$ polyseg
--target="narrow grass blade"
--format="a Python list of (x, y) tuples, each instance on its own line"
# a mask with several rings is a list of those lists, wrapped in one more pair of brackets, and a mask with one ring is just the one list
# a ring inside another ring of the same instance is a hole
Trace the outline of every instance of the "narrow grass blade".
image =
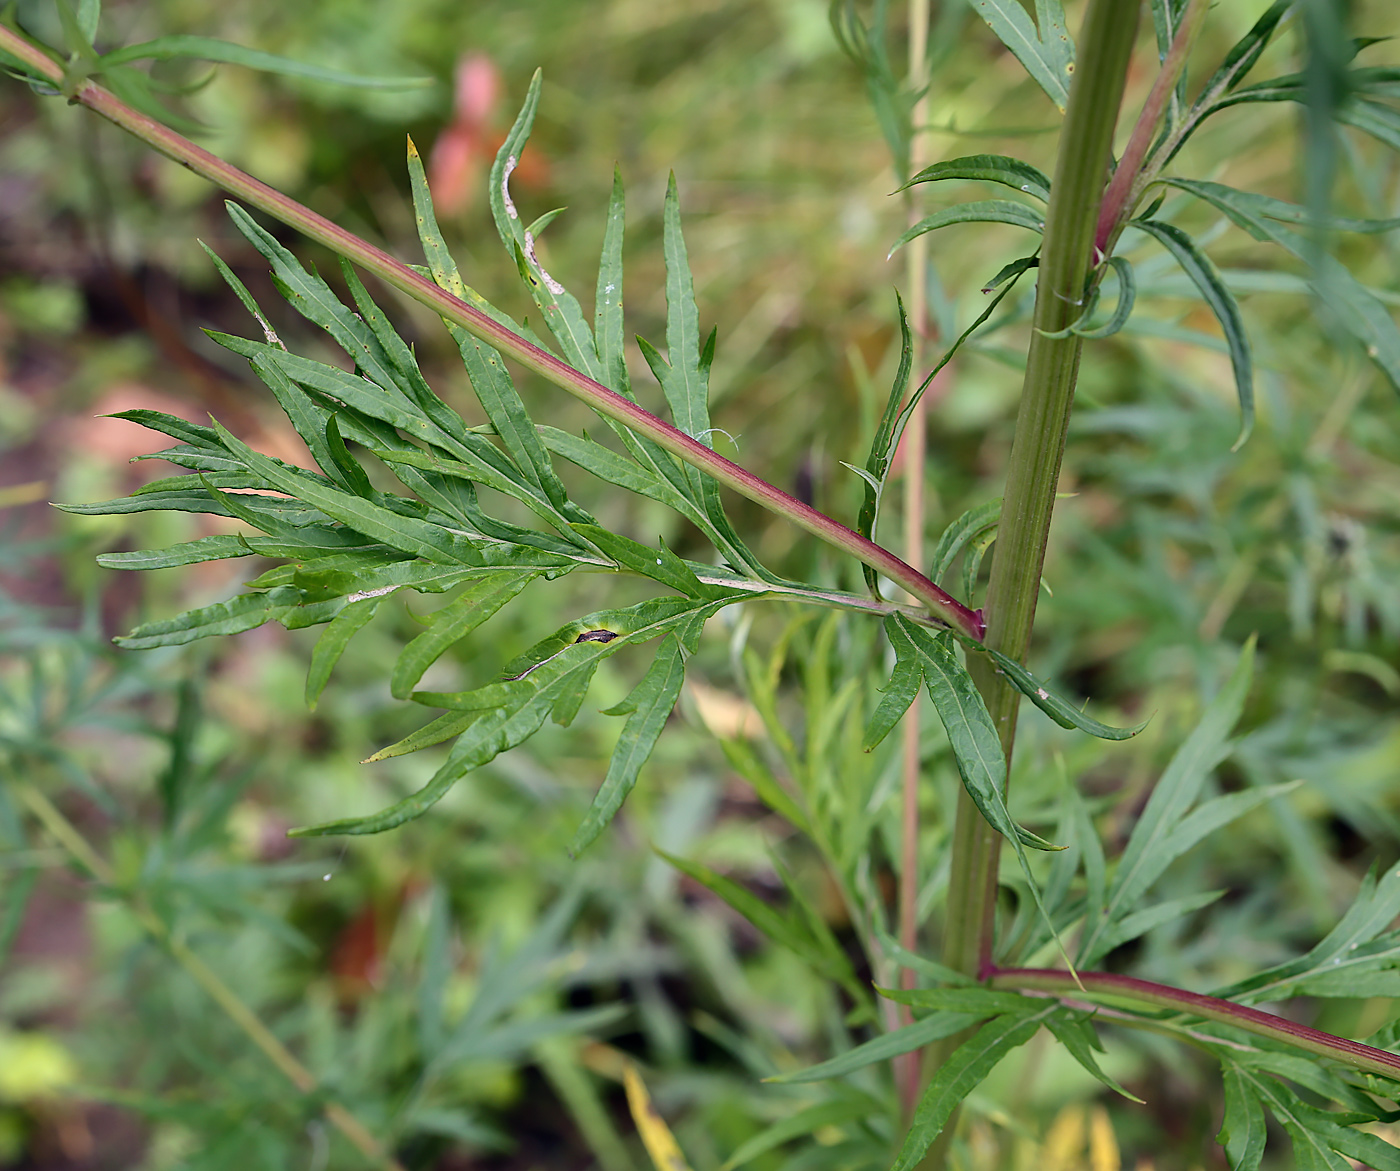
[(845, 1123), (879, 1116), (883, 1108), (881, 1103), (868, 1095), (847, 1090), (841, 1095), (807, 1107), (774, 1123), (742, 1143), (721, 1167), (719, 1171), (733, 1171), (761, 1155), (795, 1139), (801, 1138), (829, 1127), (839, 1127)]
[(1254, 427), (1254, 400), (1252, 352), (1236, 300), (1224, 283), (1214, 265), (1187, 234), (1173, 225), (1157, 221), (1140, 219), (1131, 221), (1132, 225), (1152, 236), (1168, 251), (1195, 285), (1221, 325), (1229, 351), (1241, 412), (1241, 429), (1232, 449), (1238, 449), (1248, 438)]
[(1126, 915), (1177, 856), (1171, 852), (1171, 837), (1195, 803), (1208, 775), (1229, 751), (1229, 734), (1240, 717), (1252, 676), (1254, 645), (1252, 639), (1245, 647), (1227, 683), (1207, 708), (1200, 722), (1174, 756), (1154, 788), (1148, 802), (1129, 839), (1109, 889), (1102, 918), (1088, 926), (1080, 951), (1080, 965), (1090, 964), (1104, 953), (1101, 942), (1115, 923)]
[(687, 651), (677, 634), (667, 634), (663, 640), (657, 655), (648, 671), (624, 702), (630, 713), (619, 736), (603, 783), (569, 847), (570, 856), (575, 856), (593, 842), (613, 818), (636, 783), (641, 767), (650, 756), (665, 724), (679, 697), (684, 675)]
[(652, 1103), (644, 1085), (634, 1066), (629, 1063), (624, 1069), (624, 1082), (629, 1109), (647, 1152), (656, 1171), (691, 1171), (673, 1135)]
[(907, 1171), (917, 1165), (965, 1097), (982, 1082), (1003, 1057), (1032, 1038), (1054, 1009), (1046, 1007), (1038, 1012), (1023, 1012), (999, 1017), (981, 1026), (973, 1036), (955, 1051), (940, 1068), (921, 1098), (901, 1149), (890, 1171)]
[(305, 699), (308, 707), (314, 710), (332, 671), (351, 639), (374, 617), (382, 597), (370, 597), (350, 603), (331, 621), (318, 639), (312, 653), (305, 686)]

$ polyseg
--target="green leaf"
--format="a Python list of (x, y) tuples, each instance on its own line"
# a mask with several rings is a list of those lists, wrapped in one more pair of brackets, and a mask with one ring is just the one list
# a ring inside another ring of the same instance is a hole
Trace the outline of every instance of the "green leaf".
[(1118, 741), (1134, 737), (1145, 728), (1148, 721), (1126, 728), (1112, 727), (1091, 718), (1048, 687), (1018, 663), (994, 649), (978, 644), (974, 649), (986, 654), (997, 664), (997, 669), (1024, 695), (1062, 728), (1081, 730), (1102, 739)]
[(1132, 941), (1164, 924), (1213, 904), (1227, 892), (1223, 889), (1182, 896), (1132, 912), (1115, 921), (1098, 939), (1096, 950), (1099, 955), (1105, 955), (1125, 943)]
[(897, 658), (890, 680), (882, 690), (883, 695), (870, 720), (863, 739), (863, 749), (868, 752), (878, 745), (899, 722), (913, 703), (923, 682), (923, 677), (916, 660), (908, 658)]
[(1400, 331), (1386, 306), (1370, 292), (1335, 258), (1317, 252), (1303, 237), (1272, 222), (1270, 213), (1280, 201), (1272, 201), (1205, 180), (1163, 180), (1214, 205), (1258, 240), (1272, 240), (1306, 263), (1317, 262), (1313, 287), (1329, 306), (1335, 320), (1361, 344), (1367, 356), (1381, 370), (1396, 389), (1400, 391)]
[(774, 942), (792, 951), (804, 960), (818, 973), (832, 979), (838, 979), (850, 975), (844, 957), (836, 958), (814, 937), (803, 923), (791, 916), (780, 913), (738, 883), (701, 864), (679, 858), (657, 847), (653, 847), (659, 856), (716, 895), (746, 919), (758, 930)]
[(360, 599), (350, 603), (334, 617), (319, 637), (313, 651), (305, 685), (305, 700), (309, 708), (314, 709), (333, 669), (353, 636), (373, 618), (383, 598), (379, 596)]
[(1267, 1135), (1263, 1108), (1253, 1088), (1254, 1079), (1235, 1064), (1227, 1061), (1223, 1068), (1224, 1114), (1217, 1142), (1223, 1146), (1232, 1171), (1258, 1171), (1265, 1150)]
[(1130, 317), (1135, 303), (1136, 285), (1133, 267), (1124, 257), (1111, 256), (1107, 262), (1117, 275), (1119, 288), (1118, 296), (1113, 315), (1103, 324), (1095, 328), (1086, 328), (1078, 325), (1070, 327), (1073, 332), (1087, 340), (1102, 340), (1120, 332)]
[(665, 724), (679, 697), (684, 675), (687, 652), (694, 650), (694, 639), (688, 647), (676, 633), (665, 635), (652, 666), (623, 703), (631, 710), (613, 752), (605, 779), (569, 847), (570, 856), (575, 856), (593, 842), (612, 819), (636, 783), (641, 767), (650, 756)]
[[(883, 488), (892, 461), (897, 440), (896, 427), (904, 400), (912, 368), (913, 352), (912, 336), (901, 296), (896, 292), (901, 338), (900, 362), (865, 465), (868, 476), (862, 505), (858, 515), (857, 532), (874, 541), (877, 527)], [(875, 598), (880, 598), (877, 572), (862, 562), (862, 570), (867, 586)]]
[(660, 371), (649, 355), (678, 429), (712, 448), (708, 407), (708, 361), (702, 361), (701, 336), (691, 274), (681, 226), (678, 193), (673, 171), (669, 176), (663, 211), (663, 248), (665, 259), (667, 307), (667, 357)]
[(306, 478), (284, 470), (272, 460), (255, 452), (219, 426), (219, 432), (226, 446), (272, 486), (314, 505), (327, 515), (372, 539), (431, 560), (469, 565), (482, 565), (481, 555), (468, 540), (439, 526), (399, 514), (369, 501), (331, 488), (323, 488)]
[(1334, 1137), (1327, 1127), (1319, 1122), (1292, 1091), (1274, 1080), (1256, 1079), (1253, 1083), (1256, 1093), (1284, 1128), (1292, 1144), (1296, 1168), (1300, 1171), (1352, 1171), (1352, 1164), (1335, 1150), (1330, 1140)]
[[(1039, 233), (1044, 232), (1044, 214), (1021, 203), (1003, 200), (989, 200), (963, 203), (925, 218), (904, 232), (890, 249), (890, 255), (914, 238), (950, 225), (973, 222), (988, 222), (1003, 223), (1021, 227)], [(1005, 0), (1014, 5), (1017, 0)]]
[(1123, 1097), (1140, 1105), (1145, 1105), (1144, 1101), (1123, 1088), (1118, 1082), (1103, 1072), (1094, 1054), (1102, 1048), (1088, 1014), (1062, 1009), (1046, 1018), (1045, 1024), (1081, 1067), (1102, 1083)]
[(662, 543), (659, 550), (654, 550), (626, 537), (595, 525), (578, 525), (576, 530), (622, 568), (657, 581), (690, 598), (712, 599), (724, 593), (720, 588), (701, 583), (689, 566)]
[(159, 550), (145, 550), (97, 555), (96, 561), (105, 568), (132, 570), (149, 570), (175, 567), (214, 560), (252, 555), (257, 551), (247, 543), (246, 539), (236, 535), (214, 535), (182, 543)]
[(1254, 424), (1253, 366), (1251, 349), (1236, 300), (1224, 283), (1214, 265), (1187, 234), (1173, 225), (1151, 220), (1139, 219), (1131, 221), (1131, 225), (1149, 234), (1166, 248), (1191, 280), (1220, 323), (1228, 346), (1241, 410), (1241, 430), (1231, 450), (1236, 450), (1248, 439)]
[(299, 77), (341, 86), (372, 89), (399, 89), (426, 88), (437, 84), (431, 76), (407, 77), (372, 77), (359, 72), (347, 72), (306, 63), (213, 38), (190, 35), (170, 35), (122, 48), (99, 58), (99, 65), (103, 70), (140, 60), (192, 59), (240, 66), (263, 72)]
[(421, 750), (453, 738), (462, 733), (480, 714), (476, 711), (450, 711), (418, 729), (406, 737), (374, 753), (362, 763), (372, 763)]
[(1002, 797), (1007, 775), (1005, 755), (987, 709), (970, 676), (953, 654), (951, 636), (947, 631), (934, 634), (914, 624), (905, 615), (897, 613), (885, 618), (885, 628), (898, 656), (916, 660), (925, 680), (928, 691), (948, 734), (965, 788), (987, 821), (1014, 844), (1034, 889), (1034, 883), (1020, 847), (1055, 851), (1062, 848), (1013, 823)]
[(1055, 1009), (1046, 1007), (1037, 1012), (1023, 1012), (1001, 1016), (981, 1026), (972, 1037), (956, 1050), (939, 1069), (921, 1098), (900, 1151), (890, 1171), (907, 1171), (917, 1165), (963, 1100), (1008, 1053), (1029, 1041)]
[(772, 810), (780, 815), (800, 832), (811, 836), (812, 831), (810, 821), (805, 813), (750, 744), (742, 740), (720, 740), (720, 746), (732, 767), (751, 784), (757, 797)]
[(1058, 0), (1036, 0), (1038, 29), (1018, 0), (972, 0), (972, 6), (1050, 98), (1061, 113), (1065, 112), (1074, 61), (1074, 46), (1067, 33), (1062, 6)]
[(1229, 752), (1229, 735), (1241, 713), (1252, 676), (1254, 645), (1253, 638), (1246, 644), (1228, 681), (1207, 708), (1200, 721), (1164, 771), (1130, 837), (1111, 883), (1102, 917), (1087, 927), (1078, 962), (1081, 966), (1092, 964), (1105, 953), (1101, 943), (1110, 928), (1130, 911), (1175, 858), (1172, 836), (1193, 806), (1208, 775)]
[(805, 1083), (842, 1077), (872, 1064), (923, 1048), (935, 1041), (957, 1034), (985, 1016), (979, 1013), (950, 1013), (936, 1013), (877, 1037), (829, 1060), (802, 1070), (766, 1078), (768, 1082), (788, 1084)]
[(596, 290), (594, 331), (597, 351), (603, 374), (602, 383), (630, 398), (630, 383), (624, 351), (625, 335), (623, 308), (623, 268), (622, 253), (624, 233), (625, 201), (620, 168), (615, 166), (613, 184), (608, 210)]
[(774, 1123), (742, 1143), (722, 1166), (720, 1171), (731, 1171), (788, 1142), (826, 1128), (878, 1116), (883, 1106), (878, 1100), (866, 1094), (843, 1088), (839, 1096), (811, 1105)]
[(1002, 502), (1000, 497), (966, 511), (943, 531), (934, 552), (929, 575), (936, 582), (940, 582), (947, 573), (957, 555), (969, 541), (995, 528), (999, 522)]
[(1345, 915), (1329, 934), (1304, 956), (1281, 964), (1212, 994), (1249, 1003), (1264, 999), (1279, 999), (1282, 989), (1311, 976), (1345, 966), (1355, 955), (1387, 928), (1400, 912), (1400, 867), (1390, 867), (1379, 877), (1374, 865), (1363, 880), (1359, 891)]
[(1043, 202), (1049, 201), (1050, 179), (1037, 168), (1018, 159), (1002, 155), (980, 154), (938, 162), (918, 172), (901, 190), (919, 183), (956, 179), (997, 183), (1029, 194)]
[(391, 674), (390, 691), (396, 699), (406, 699), (429, 666), (449, 648), (487, 620), (520, 592), (538, 573), (534, 570), (508, 570), (485, 574), (472, 581), (463, 593), (432, 615), (432, 622), (428, 629), (411, 640), (401, 651)]
[(300, 607), (303, 601), (302, 592), (294, 587), (284, 587), (270, 592), (241, 594), (230, 600), (190, 610), (172, 618), (142, 624), (125, 636), (115, 638), (114, 642), (127, 649), (142, 650), (165, 646), (181, 645), (206, 637), (228, 635), (252, 629)]
[(912, 1007), (938, 1012), (962, 1013), (984, 1018), (1009, 1013), (1018, 1013), (1028, 1011), (1027, 997), (1013, 991), (1003, 991), (980, 986), (904, 989), (885, 988), (877, 986), (876, 990), (884, 998)]

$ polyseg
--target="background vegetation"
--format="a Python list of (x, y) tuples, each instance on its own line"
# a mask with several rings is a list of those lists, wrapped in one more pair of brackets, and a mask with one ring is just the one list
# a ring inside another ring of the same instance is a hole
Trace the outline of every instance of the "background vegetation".
[[(131, 576), (96, 568), (96, 552), (157, 546), (219, 530), (190, 515), (63, 517), (44, 503), (117, 497), (153, 475), (148, 432), (94, 415), (141, 406), (218, 419), (261, 450), (292, 455), (297, 441), (260, 386), (197, 331), (249, 328), (194, 237), (232, 263), (299, 354), (324, 346), (278, 298), (212, 190), (79, 111), (8, 86), (0, 91), (0, 436), (5, 449), (1, 730), (6, 750), (0, 997), (0, 1161), (44, 1167), (352, 1166), (356, 1155), (325, 1127), (316, 1095), (294, 1095), (142, 924), (154, 907), (373, 1132), (393, 1138), (413, 1166), (645, 1166), (618, 1084), (623, 1054), (643, 1062), (653, 1095), (697, 1171), (722, 1165), (745, 1141), (804, 1102), (800, 1087), (758, 1087), (758, 1077), (818, 1061), (863, 1035), (826, 983), (652, 854), (653, 845), (703, 862), (782, 903), (781, 858), (840, 941), (850, 927), (815, 855), (753, 795), (754, 772), (802, 769), (876, 831), (870, 883), (890, 886), (898, 839), (895, 746), (866, 758), (858, 741), (882, 666), (865, 624), (766, 605), (707, 631), (684, 700), (620, 820), (577, 862), (564, 851), (608, 759), (616, 724), (596, 714), (626, 694), (644, 661), (608, 661), (573, 729), (552, 729), (465, 779), (431, 816), (385, 837), (288, 843), (285, 828), (376, 809), (423, 783), (431, 760), (355, 764), (417, 723), (386, 691), (385, 666), (419, 627), (406, 606), (387, 607), (350, 650), (313, 714), (301, 702), (311, 634), (270, 627), (174, 652), (114, 652), (106, 641), (142, 620), (227, 596), (249, 574), (237, 561)], [(1240, 453), (1230, 367), (1213, 320), (1165, 262), (1138, 267), (1146, 312), (1087, 359), (1032, 661), (1111, 714), (1154, 721), (1126, 746), (1070, 737), (1030, 712), (1017, 754), (1018, 818), (1052, 823), (1069, 776), (1110, 842), (1124, 839), (1157, 774), (1253, 632), (1261, 665), (1220, 788), (1305, 781), (1189, 854), (1164, 880), (1161, 895), (1219, 889), (1221, 899), (1110, 955), (1108, 966), (1198, 988), (1224, 983), (1304, 950), (1332, 927), (1370, 865), (1397, 852), (1400, 447), (1392, 392), (1358, 353), (1316, 328), (1299, 280), (1202, 209), (1187, 214), (1242, 301), (1259, 369), (1260, 428)], [(222, 69), (181, 104), (213, 149), (406, 259), (417, 255), (402, 137), (456, 148), (464, 202), (443, 224), (471, 283), (518, 315), (526, 305), (490, 227), (484, 171), (536, 65), (546, 72), (540, 115), (515, 191), (532, 215), (571, 202), (547, 236), (546, 266), (577, 287), (593, 273), (614, 159), (628, 182), (629, 329), (654, 338), (664, 330), (659, 216), (668, 169), (677, 171), (702, 320), (719, 324), (713, 421), (736, 439), (739, 460), (840, 518), (853, 517), (863, 486), (839, 461), (862, 465), (898, 350), (887, 248), (905, 224), (874, 113), (817, 0), (708, 3), (194, 5), (165, 1), (106, 7), (120, 41), (197, 32), (365, 72), (432, 72), (437, 89), (372, 95)], [(1175, 1049), (1114, 1035), (1104, 1066), (1148, 1104), (1113, 1098), (1044, 1037), (1012, 1058), (969, 1102), (965, 1158), (979, 1166), (1219, 1166), (1216, 1071)], [(1050, 167), (1058, 115), (973, 14), (953, 6), (935, 43), (934, 157), (1002, 150)], [(1026, 330), (1014, 321), (961, 358), (935, 388), (927, 467), (932, 529), (999, 492)], [(568, 617), (640, 597), (608, 576), (538, 584), (424, 682), (439, 691), (477, 684)], [(1226, 112), (1188, 145), (1187, 172), (1298, 199), (1297, 110), (1281, 103)], [(932, 305), (946, 337), (981, 310), (981, 286), (1022, 245), (1009, 227), (938, 233)], [(1344, 139), (1335, 198), (1352, 215), (1396, 213), (1395, 157), (1360, 135)], [(936, 918), (955, 779), (930, 716), (924, 900)], [(839, 576), (809, 540), (740, 502), (735, 521), (766, 562), (794, 575)], [(392, 301), (431, 383), (476, 423), (458, 359), (427, 312)], [(113, 869), (106, 891), (95, 894), (26, 792), (52, 803)], [(1308, 1021), (1359, 1038), (1395, 1016), (1389, 996), (1328, 1000)], [(1370, 235), (1342, 241), (1343, 259), (1394, 305), (1395, 246)], [(688, 535), (661, 512), (604, 500), (612, 526), (688, 551)], [(469, 56), (501, 87), (495, 106), (454, 118), (452, 75)], [(1265, 5), (1238, 3), (1213, 12), (1201, 61), (1216, 60)], [(810, 1166), (843, 1135), (835, 1122), (815, 1137), (757, 1155), (756, 1167)], [(578, 430), (589, 413), (545, 386), (523, 385), (535, 417)], [(1356, 8), (1358, 33), (1391, 32), (1380, 2)], [(1261, 68), (1284, 72), (1298, 45), (1285, 35)], [(1130, 78), (1129, 109), (1151, 80)]]

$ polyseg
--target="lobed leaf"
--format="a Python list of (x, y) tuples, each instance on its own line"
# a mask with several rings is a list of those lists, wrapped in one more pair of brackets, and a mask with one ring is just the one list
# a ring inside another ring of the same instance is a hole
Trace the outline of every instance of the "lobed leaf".
[(305, 686), (305, 699), (308, 707), (314, 710), (333, 669), (353, 636), (373, 618), (384, 597), (377, 596), (364, 598), (350, 603), (334, 617), (319, 637), (312, 653)]
[(1095, 1032), (1089, 1015), (1069, 1009), (1062, 1009), (1046, 1018), (1045, 1024), (1050, 1031), (1072, 1056), (1078, 1064), (1099, 1081), (1123, 1097), (1140, 1105), (1146, 1105), (1144, 1101), (1121, 1086), (1117, 1081), (1106, 1074), (1099, 1065), (1094, 1053), (1103, 1049)]
[(1217, 1140), (1224, 1148), (1231, 1171), (1258, 1171), (1265, 1150), (1267, 1135), (1265, 1118), (1261, 1102), (1254, 1090), (1254, 1079), (1237, 1065), (1227, 1061), (1223, 1067), (1224, 1114)]

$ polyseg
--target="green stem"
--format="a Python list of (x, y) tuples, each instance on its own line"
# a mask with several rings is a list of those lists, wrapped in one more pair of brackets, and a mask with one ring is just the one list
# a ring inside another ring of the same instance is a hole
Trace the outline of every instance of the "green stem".
[[(1046, 221), (1031, 338), (987, 596), (987, 644), (1019, 661), (1028, 650), (1082, 344), (1078, 336), (1053, 337), (1079, 318), (1092, 266), (1094, 239), (1112, 140), (1137, 27), (1138, 4), (1122, 0), (1090, 0), (1077, 48), (1078, 68), (1073, 79)], [(960, 790), (954, 829), (943, 963), (967, 974), (981, 976), (992, 962), (1000, 839), (964, 792)], [(975, 655), (967, 663), (997, 728), (1009, 767), (1014, 744), (1020, 695), (993, 666), (989, 656)], [(920, 1167), (943, 1167), (953, 1127), (946, 1126)], [(966, 1038), (958, 1034), (930, 1049), (930, 1062), (936, 1067)]]
[[(301, 1094), (313, 1094), (319, 1087), (313, 1073), (302, 1065), (237, 994), (201, 959), (184, 942), (174, 936), (161, 918), (139, 897), (121, 890), (112, 867), (44, 794), (31, 783), (12, 778), (11, 787), (35, 817), (78, 864), (91, 873), (98, 882), (121, 895), (138, 924), (172, 956)], [(402, 1166), (352, 1113), (336, 1102), (327, 1102), (323, 1107), (324, 1116), (368, 1159), (388, 1171), (404, 1171)]]
[(1134, 1005), (1166, 1009), (1226, 1024), (1245, 1032), (1283, 1042), (1289, 1046), (1394, 1080), (1400, 1080), (1400, 1055), (1317, 1030), (1275, 1015), (1229, 1001), (1122, 975), (1093, 972), (1075, 972), (1051, 969), (1000, 969), (992, 971), (988, 983), (995, 988), (1042, 991), (1078, 1000), (1088, 997), (1107, 997)]
[[(1029, 646), (1082, 345), (1079, 336), (1055, 337), (1079, 317), (1093, 260), (1094, 235), (1110, 156), (1111, 143), (1137, 27), (1138, 5), (1120, 0), (1091, 0), (1078, 46), (1079, 67), (1073, 81), (1045, 229), (1031, 339), (987, 595), (987, 645), (1020, 662)], [(949, 928), (944, 962), (969, 974), (979, 974), (991, 960), (999, 840), (965, 795), (959, 803), (953, 849)], [(985, 656), (968, 659), (1010, 762), (1020, 695)]]
[[(71, 101), (83, 104), (168, 157), (353, 262), (586, 403), (600, 413), (622, 423), (751, 500), (861, 560), (900, 585), (928, 608), (930, 616), (978, 641), (984, 632), (980, 614), (971, 611), (897, 556), (721, 456), (700, 442), (524, 339), (391, 256), (144, 115), (89, 80), (72, 87)], [(64, 83), (63, 71), (50, 57), (9, 28), (0, 24), (0, 51), (20, 60), (27, 68), (56, 85)]]

